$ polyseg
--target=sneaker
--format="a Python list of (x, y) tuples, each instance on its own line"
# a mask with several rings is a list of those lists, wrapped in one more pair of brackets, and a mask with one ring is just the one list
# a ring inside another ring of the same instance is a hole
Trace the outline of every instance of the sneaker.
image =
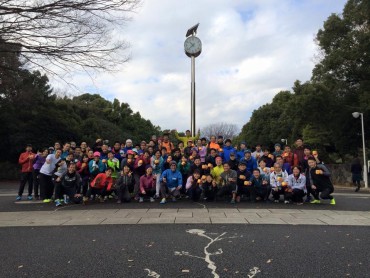
[(274, 200), (275, 203), (279, 203), (279, 200)]
[(311, 202), (311, 200), (312, 200), (310, 196), (308, 196), (305, 200), (305, 202)]
[(150, 202), (153, 202), (151, 203), (155, 202), (154, 198), (152, 197), (150, 197)]
[(358, 192), (360, 189), (360, 187), (357, 187), (355, 190), (355, 192)]
[(303, 202), (299, 202), (297, 203), (295, 204), (297, 205), (303, 205)]
[(161, 202), (159, 203), (161, 204), (165, 204), (166, 202), (166, 198), (162, 198)]
[(316, 199), (313, 200), (309, 203), (314, 204), (319, 204), (322, 202), (320, 200)]
[(119, 200), (115, 203), (120, 204), (122, 203), (121, 200)]
[(234, 204), (236, 203), (235, 199), (231, 199), (231, 202), (229, 203)]
[(50, 203), (51, 201), (51, 199), (45, 199), (44, 198), (43, 203)]
[(256, 197), (256, 201), (260, 201), (262, 198), (258, 196)]
[(176, 197), (172, 197), (172, 202), (176, 202), (177, 201)]
[(154, 199), (159, 199), (160, 198), (159, 194), (155, 194)]
[(29, 200), (33, 200), (33, 199), (32, 195), (28, 195), (27, 199)]
[(83, 203), (82, 201), (83, 205), (86, 205), (88, 202), (89, 198), (87, 197), (83, 197)]
[(34, 198), (36, 200), (40, 200), (40, 196), (39, 195), (35, 195)]
[(139, 199), (139, 203), (143, 203), (144, 201), (143, 197), (140, 197)]
[(56, 207), (62, 206), (61, 201), (58, 199), (55, 200)]
[(240, 203), (241, 197), (239, 196), (236, 197), (236, 202), (239, 203)]
[(108, 196), (105, 196), (104, 199), (104, 201), (108, 200)]
[(335, 199), (334, 198), (330, 200), (330, 205), (335, 205), (336, 203)]
[(104, 203), (105, 202), (105, 198), (101, 197), (99, 197), (99, 201), (100, 203)]
[(16, 199), (18, 201), (22, 200), (22, 196), (17, 196)]
[(289, 204), (290, 203), (287, 199), (286, 201), (285, 199), (284, 204)]

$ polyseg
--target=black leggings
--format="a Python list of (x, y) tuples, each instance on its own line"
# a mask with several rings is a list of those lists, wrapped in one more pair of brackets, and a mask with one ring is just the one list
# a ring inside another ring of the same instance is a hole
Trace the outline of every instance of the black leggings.
[(293, 189), (293, 191), (291, 192), (285, 192), (285, 199), (290, 201), (290, 200), (296, 203), (301, 203), (303, 202), (303, 198), (305, 195), (304, 191), (299, 189)]
[(40, 181), (40, 196), (42, 200), (47, 199), (51, 199), (52, 196), (54, 191), (54, 184), (51, 176), (40, 173), (39, 175)]
[(331, 188), (326, 188), (322, 190), (323, 191), (314, 190), (313, 193), (312, 193), (315, 198), (315, 199), (319, 199), (319, 194), (321, 191), (320, 197), (322, 199), (331, 199), (329, 200), (333, 199), (333, 196), (329, 195), (335, 191)]

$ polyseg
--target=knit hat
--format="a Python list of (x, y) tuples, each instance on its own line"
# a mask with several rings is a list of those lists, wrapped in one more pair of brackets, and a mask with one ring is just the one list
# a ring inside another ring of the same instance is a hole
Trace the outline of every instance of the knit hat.
[(173, 161), (173, 159), (170, 163), (170, 165), (176, 165), (177, 167), (176, 161)]

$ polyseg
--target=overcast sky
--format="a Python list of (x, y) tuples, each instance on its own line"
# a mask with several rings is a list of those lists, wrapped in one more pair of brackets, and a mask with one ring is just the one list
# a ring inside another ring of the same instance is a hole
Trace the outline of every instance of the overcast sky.
[(268, 102), (281, 90), (290, 90), (295, 80), (308, 81), (311, 75), (318, 49), (314, 42), (315, 35), (324, 22), (331, 13), (341, 13), (346, 0), (283, 0), (279, 1), (267, 0), (158, 0), (152, 1), (146, 0), (133, 19), (125, 28), (123, 35), (131, 45), (131, 61), (123, 66), (119, 73), (111, 74), (100, 74), (92, 79), (81, 75), (76, 75), (73, 81), (82, 92), (97, 93), (110, 100), (116, 98), (129, 104), (134, 111), (139, 111), (142, 116), (164, 129), (190, 130), (190, 60), (184, 53), (183, 46), (187, 29), (195, 24), (200, 23), (197, 36), (202, 40), (203, 48), (202, 53), (196, 60), (196, 115), (197, 129), (210, 123), (221, 122), (234, 123), (240, 128), (248, 121), (253, 110)]

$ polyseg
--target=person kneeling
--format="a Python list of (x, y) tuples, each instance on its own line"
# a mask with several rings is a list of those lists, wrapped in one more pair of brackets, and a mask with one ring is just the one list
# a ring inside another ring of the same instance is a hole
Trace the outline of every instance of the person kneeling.
[(156, 194), (156, 177), (157, 176), (153, 175), (153, 170), (152, 166), (148, 165), (146, 167), (146, 173), (142, 176), (140, 178), (140, 183), (139, 202), (141, 203), (144, 201), (144, 197), (148, 197), (150, 198), (150, 202), (154, 202), (153, 196)]
[(62, 176), (59, 183), (57, 183), (55, 190), (55, 195), (56, 201), (55, 199), (56, 206), (61, 206), (62, 199), (65, 205), (72, 201), (77, 204), (81, 202), (81, 185), (82, 183), (80, 175), (76, 171), (76, 164), (71, 162), (68, 167), (67, 173)]
[(162, 197), (161, 204), (165, 204), (166, 202), (166, 196), (168, 195), (172, 196), (172, 201), (176, 201), (176, 198), (180, 196), (180, 190), (182, 187), (182, 175), (177, 169), (177, 165), (175, 161), (171, 161), (170, 164), (170, 169), (165, 170), (162, 174), (160, 178), (161, 186), (161, 193)]
[(221, 174), (221, 182), (219, 191), (217, 193), (217, 197), (227, 196), (232, 195), (231, 203), (233, 204), (236, 202), (237, 186), (237, 172), (233, 170), (231, 170), (230, 166), (227, 162), (223, 164), (224, 171)]
[(83, 198), (84, 204), (86, 204), (91, 195), (94, 194), (101, 196), (99, 198), (100, 202), (104, 202), (104, 197), (108, 195), (111, 190), (113, 184), (113, 180), (111, 176), (112, 172), (112, 170), (109, 166), (104, 173), (99, 173), (94, 179), (91, 183), (87, 193), (87, 196)]
[(191, 200), (195, 201), (199, 201), (202, 191), (200, 187), (202, 181), (201, 181), (200, 177), (200, 173), (199, 169), (195, 169), (192, 175), (188, 177), (186, 185), (187, 194), (188, 194)]
[(267, 201), (271, 191), (271, 187), (269, 183), (268, 177), (265, 175), (260, 173), (260, 170), (257, 168), (253, 170), (253, 174), (249, 182), (250, 184), (250, 190), (251, 198), (252, 202), (257, 201)]
[(116, 183), (116, 188), (118, 192), (118, 199), (117, 203), (119, 204), (123, 202), (130, 202), (131, 198), (130, 196), (129, 189), (133, 187), (135, 183), (135, 181), (131, 172), (129, 166), (125, 165), (122, 169), (121, 174)]
[(320, 203), (319, 194), (321, 199), (329, 199), (332, 206), (336, 204), (334, 197), (330, 194), (334, 192), (334, 187), (331, 181), (330, 177), (331, 175), (328, 169), (322, 164), (317, 164), (317, 163), (314, 157), (308, 158), (309, 171), (309, 175), (311, 187), (313, 191), (314, 200), (309, 203), (317, 204)]
[(291, 199), (295, 204), (299, 205), (303, 205), (303, 198), (306, 194), (307, 193), (306, 186), (306, 177), (302, 174), (301, 173), (301, 168), (298, 166), (294, 166), (293, 169), (293, 174), (289, 175), (288, 178), (288, 186), (285, 191), (286, 199), (290, 201)]

